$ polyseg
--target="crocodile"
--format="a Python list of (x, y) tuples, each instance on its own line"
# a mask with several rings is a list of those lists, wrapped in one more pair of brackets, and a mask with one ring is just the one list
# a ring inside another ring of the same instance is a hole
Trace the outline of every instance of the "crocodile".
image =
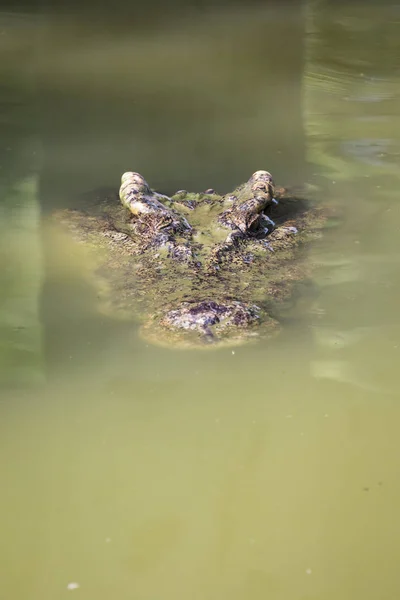
[(141, 321), (140, 334), (150, 343), (179, 348), (218, 348), (275, 336), (282, 328), (278, 315), (280, 303), (293, 295), (297, 283), (309, 277), (311, 266), (304, 252), (305, 243), (320, 237), (327, 218), (326, 212), (323, 208), (276, 185), (269, 171), (259, 170), (231, 193), (221, 195), (211, 188), (200, 194), (180, 190), (170, 197), (152, 189), (141, 174), (129, 171), (122, 175), (118, 201), (116, 192), (98, 196), (84, 207), (58, 210), (56, 217), (73, 237), (87, 246), (95, 257), (95, 273), (101, 310), (114, 317)]

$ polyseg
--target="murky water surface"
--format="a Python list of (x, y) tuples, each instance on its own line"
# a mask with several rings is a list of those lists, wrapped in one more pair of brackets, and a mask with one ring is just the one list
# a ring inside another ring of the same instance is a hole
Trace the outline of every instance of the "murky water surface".
[[(58, 12), (44, 4), (38, 13), (0, 12), (1, 141), (0, 158), (0, 349), (1, 593), (7, 600), (57, 600), (71, 595), (87, 600), (187, 600), (290, 600), (393, 600), (399, 598), (400, 502), (399, 382), (400, 210), (400, 10), (396, 4), (309, 2), (297, 5), (239, 4), (214, 8), (150, 7), (132, 10)], [(154, 186), (168, 193), (180, 189), (228, 191), (257, 169), (270, 169), (279, 183), (307, 186), (318, 201), (336, 205), (344, 221), (311, 249), (308, 258), (315, 264), (313, 292), (293, 306), (283, 334), (273, 342), (209, 352), (168, 350), (146, 344), (137, 334), (137, 326), (99, 315), (89, 269), (76, 247), (47, 237), (40, 224), (53, 208), (71, 205), (80, 192), (117, 184), (124, 170), (140, 171)]]

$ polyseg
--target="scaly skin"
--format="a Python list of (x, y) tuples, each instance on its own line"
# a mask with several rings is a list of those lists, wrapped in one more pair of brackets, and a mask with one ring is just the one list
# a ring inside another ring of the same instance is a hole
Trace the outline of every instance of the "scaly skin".
[(214, 347), (239, 344), (265, 336), (276, 335), (280, 326), (274, 315), (279, 302), (289, 297), (296, 282), (309, 276), (309, 267), (300, 246), (317, 237), (326, 219), (324, 211), (275, 187), (272, 177), (267, 171), (257, 171), (247, 182), (229, 194), (220, 197), (213, 189), (196, 195), (181, 190), (171, 197), (152, 191), (140, 173), (128, 172), (122, 176), (120, 191), (121, 205), (109, 198), (99, 202), (87, 212), (67, 210), (56, 215), (80, 241), (84, 241), (92, 248), (107, 286), (100, 291), (103, 309), (115, 317), (140, 317), (143, 322), (141, 333), (147, 339), (158, 344), (185, 348)]

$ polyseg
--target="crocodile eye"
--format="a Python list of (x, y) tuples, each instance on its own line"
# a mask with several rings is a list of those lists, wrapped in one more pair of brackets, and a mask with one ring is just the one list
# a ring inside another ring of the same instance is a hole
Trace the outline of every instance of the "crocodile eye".
[(139, 173), (133, 172), (125, 172), (121, 178), (121, 189), (125, 190), (129, 188), (129, 189), (133, 188), (138, 189), (139, 192), (146, 193), (150, 193), (150, 188), (148, 184), (144, 178)]
[(274, 182), (272, 176), (269, 172), (265, 171), (256, 171), (252, 176), (249, 181), (250, 184), (252, 184), (252, 189), (255, 190), (260, 189), (264, 189), (265, 192), (274, 194), (274, 187), (275, 189)]
[(252, 186), (252, 191), (254, 192), (261, 191), (265, 193), (270, 193), (270, 186), (268, 183), (261, 181), (257, 182)]
[(254, 172), (251, 178), (253, 180), (261, 180), (265, 181), (267, 180), (272, 181), (272, 174), (267, 171), (261, 170)]

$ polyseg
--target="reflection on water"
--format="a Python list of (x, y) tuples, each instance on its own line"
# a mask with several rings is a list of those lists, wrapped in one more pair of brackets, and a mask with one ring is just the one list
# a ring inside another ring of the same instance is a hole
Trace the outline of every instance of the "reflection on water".
[[(110, 25), (106, 20), (51, 15), (1, 15), (2, 86), (1, 211), (1, 384), (0, 422), (1, 464), (2, 598), (50, 600), (72, 594), (88, 600), (156, 598), (314, 600), (392, 600), (400, 594), (397, 560), (399, 549), (398, 417), (400, 333), (397, 322), (400, 289), (398, 235), (400, 219), (398, 197), (400, 16), (393, 6), (347, 5), (310, 1), (306, 10), (259, 6), (186, 13), (137, 31), (131, 22)], [(285, 333), (271, 343), (212, 352), (182, 352), (151, 347), (138, 338), (135, 326), (99, 316), (88, 269), (76, 247), (53, 242), (39, 230), (38, 212), (73, 203), (75, 193), (115, 183), (126, 168), (141, 171), (161, 189), (230, 189), (257, 168), (270, 168), (280, 183), (314, 184), (321, 199), (340, 208), (344, 221), (309, 252), (315, 267), (315, 293), (287, 312)], [(39, 389), (22, 385), (43, 382)]]

